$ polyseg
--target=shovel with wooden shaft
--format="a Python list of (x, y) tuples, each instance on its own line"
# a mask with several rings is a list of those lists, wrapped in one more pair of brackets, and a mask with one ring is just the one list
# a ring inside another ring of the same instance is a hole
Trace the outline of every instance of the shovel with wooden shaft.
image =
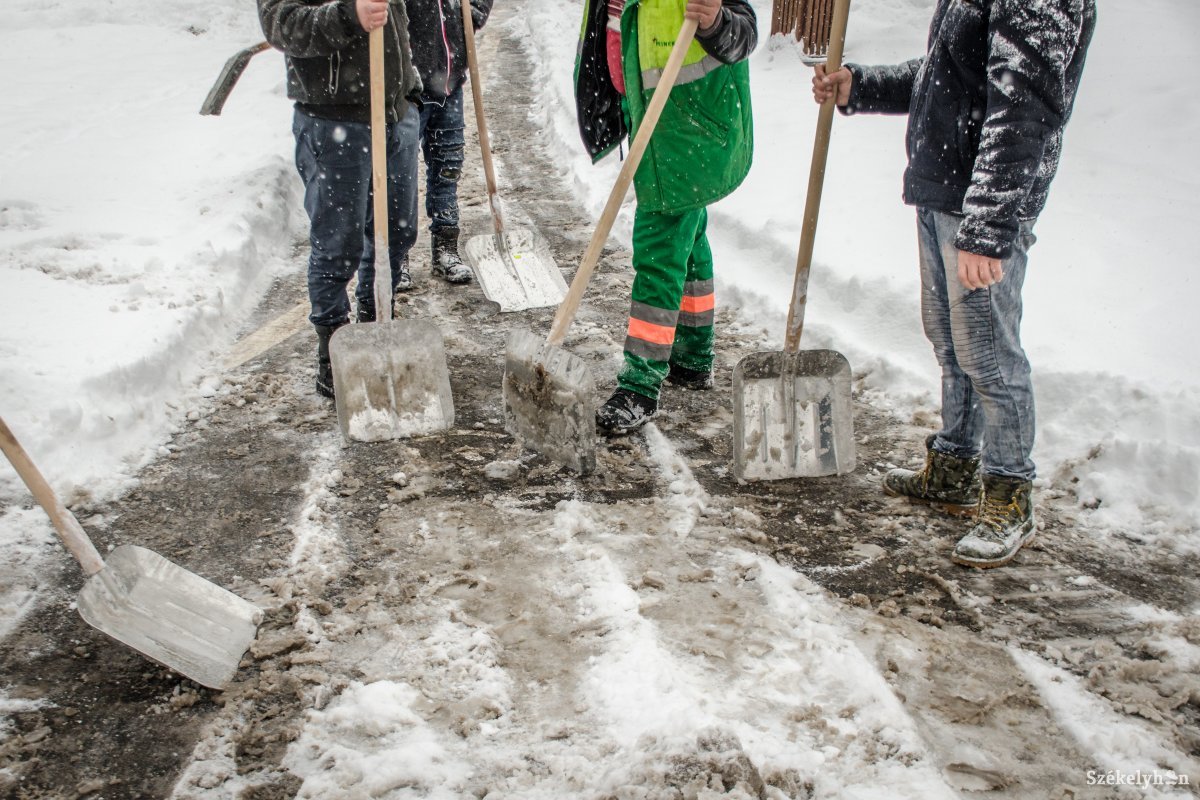
[(63, 505), (6, 424), (0, 418), (0, 448), (48, 516), (69, 552), (77, 559), (87, 578), (76, 600), (79, 613), (88, 624), (158, 662), (207, 687), (221, 689), (233, 678), (242, 656), (255, 637), (263, 612), (256, 606), (147, 549), (127, 544), (116, 548), (103, 559), (73, 515)]
[(386, 117), (384, 90), (383, 28), (376, 28), (369, 36), (371, 98), (371, 146), (375, 257), (374, 297), (377, 321), (341, 326), (329, 340), (337, 413), (341, 432), (346, 439), (367, 442), (386, 441), (445, 430), (453, 426), (454, 410), (442, 337), (436, 326), (425, 320), (392, 320), (392, 279), (389, 257), (386, 146)]
[[(807, 291), (836, 97), (821, 106), (818, 118), (799, 253), (783, 352), (759, 352), (743, 358), (734, 369), (734, 475), (740, 480), (765, 480), (845, 474), (855, 468), (850, 366), (843, 355), (833, 350), (800, 350)], [(831, 73), (840, 68), (850, 0), (835, 0), (830, 43), (826, 69)]]
[(528, 330), (515, 330), (508, 336), (503, 387), (506, 430), (516, 438), (554, 460), (584, 474), (595, 470), (594, 380), (585, 362), (560, 346), (572, 321), (624, 198), (668, 98), (697, 27), (697, 21), (686, 17), (602, 214), (563, 303), (558, 308), (548, 337), (544, 341)]
[(567, 286), (544, 238), (531, 229), (506, 227), (503, 218), (491, 153), (482, 95), (470, 2), (462, 0), (461, 4), (471, 87), (488, 195), (488, 202), (495, 230), (495, 234), (471, 236), (463, 243), (463, 256), (474, 270), (482, 291), (488, 299), (498, 304), (502, 312), (557, 306), (566, 294)]

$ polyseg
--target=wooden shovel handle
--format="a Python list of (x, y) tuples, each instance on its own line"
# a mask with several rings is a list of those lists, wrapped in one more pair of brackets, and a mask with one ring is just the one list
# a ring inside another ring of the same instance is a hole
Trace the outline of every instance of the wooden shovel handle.
[(371, 31), (369, 35), (370, 85), (370, 121), (374, 236), (375, 254), (374, 258), (375, 276), (373, 291), (378, 322), (389, 322), (392, 318), (392, 279), (391, 275), (388, 230), (387, 166), (384, 47), (384, 26)]
[(553, 346), (561, 343), (574, 317), (624, 198), (677, 77), (686, 53), (694, 38), (698, 23), (695, 19), (685, 18), (656, 88), (648, 105), (642, 121), (586, 251), (573, 279), (567, 295), (557, 310), (547, 342)]
[(461, 0), (462, 15), (467, 57), (473, 101), (478, 131), (478, 135), (485, 175), (489, 204), (496, 234), (502, 235), (504, 226), (498, 202), (498, 194), (482, 97), (482, 85), (480, 81), (470, 0)]
[[(810, 171), (808, 188), (792, 298), (785, 334), (784, 351), (791, 353), (798, 352), (803, 327), (808, 285), (830, 140), (832, 121), (836, 103), (836, 95), (825, 102), (819, 112)], [(835, 0), (831, 36), (826, 64), (827, 73), (840, 70), (846, 32), (850, 0)]]
[(78, 561), (87, 577), (104, 569), (104, 561), (74, 516), (65, 508), (4, 421), (0, 418), (0, 447), (30, 491), (49, 517), (65, 546)]

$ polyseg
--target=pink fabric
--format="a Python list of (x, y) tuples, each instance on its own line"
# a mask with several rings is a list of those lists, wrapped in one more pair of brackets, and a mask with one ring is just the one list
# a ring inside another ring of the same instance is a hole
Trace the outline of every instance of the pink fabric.
[(621, 95), (625, 95), (625, 86), (622, 65), (620, 23), (620, 19), (626, 0), (607, 0), (608, 24), (606, 32), (606, 51), (608, 67), (611, 81)]

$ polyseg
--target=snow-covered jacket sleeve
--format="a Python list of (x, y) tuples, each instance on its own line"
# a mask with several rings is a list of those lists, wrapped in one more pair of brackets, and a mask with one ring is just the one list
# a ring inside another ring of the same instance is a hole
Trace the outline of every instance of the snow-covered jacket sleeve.
[(753, 7), (745, 0), (725, 0), (713, 25), (707, 32), (697, 32), (696, 39), (708, 54), (726, 64), (732, 64), (747, 58), (757, 45), (757, 22)]
[(353, 0), (334, 0), (316, 5), (298, 0), (258, 0), (259, 18), (267, 41), (274, 47), (293, 57), (306, 58), (330, 55), (343, 49), (356, 39), (366, 35), (358, 23)]
[(963, 206), (965, 218), (956, 239), (958, 249), (999, 258), (1008, 252), (1019, 228), (1018, 211), (1034, 183), (1045, 149), (1064, 127), (1074, 98), (1067, 72), (1074, 62), (1086, 14), (1085, 0), (995, 0), (989, 18), (989, 39), (987, 105), (981, 129), (979, 150)]
[(897, 65), (879, 66), (866, 66), (855, 64), (846, 64), (853, 77), (850, 97), (847, 105), (838, 109), (845, 114), (863, 113), (908, 114), (914, 86), (924, 58), (917, 58)]
[(494, 0), (469, 0), (471, 8), (472, 21), (476, 30), (482, 28), (486, 23), (492, 10)]

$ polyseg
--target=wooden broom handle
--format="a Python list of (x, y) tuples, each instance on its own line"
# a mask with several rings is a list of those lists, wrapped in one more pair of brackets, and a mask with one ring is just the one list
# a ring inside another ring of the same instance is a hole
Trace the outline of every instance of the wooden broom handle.
[(389, 322), (392, 318), (392, 284), (388, 232), (388, 219), (385, 82), (383, 26), (370, 31), (369, 38), (370, 77), (370, 119), (374, 238), (375, 251), (374, 262), (375, 269), (374, 292), (376, 313), (378, 322)]
[[(824, 103), (819, 112), (803, 220), (802, 235), (797, 258), (797, 265), (790, 308), (785, 333), (785, 352), (798, 353), (803, 326), (808, 285), (830, 140), (832, 121), (836, 103), (836, 95)], [(840, 70), (846, 32), (850, 0), (835, 0), (831, 36), (826, 64), (826, 74)]]
[(496, 234), (502, 235), (504, 226), (498, 201), (498, 193), (482, 96), (482, 86), (480, 78), (475, 43), (473, 22), (470, 0), (461, 0), (464, 34), (471, 87), (488, 196), (488, 201)]
[(36, 500), (46, 512), (67, 549), (77, 559), (85, 574), (90, 577), (104, 569), (103, 559), (73, 515), (65, 508), (4, 421), (0, 418), (0, 447)]
[(569, 289), (567, 296), (557, 310), (547, 342), (552, 345), (560, 344), (574, 317), (624, 198), (676, 79), (687, 51), (693, 40), (698, 23), (695, 19), (685, 18), (642, 121), (586, 251)]

